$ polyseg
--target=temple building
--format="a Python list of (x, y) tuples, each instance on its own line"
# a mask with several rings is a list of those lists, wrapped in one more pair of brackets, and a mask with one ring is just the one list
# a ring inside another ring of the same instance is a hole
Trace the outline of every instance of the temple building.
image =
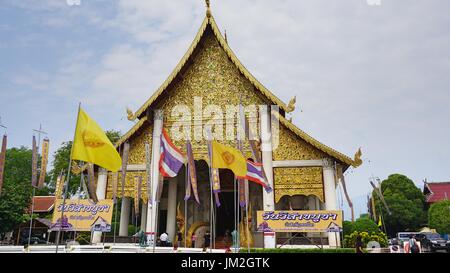
[(430, 182), (424, 181), (424, 185), (423, 194), (424, 194), (426, 203), (429, 205), (439, 202), (443, 200), (448, 200), (448, 199), (450, 195), (450, 182)]
[[(218, 246), (230, 232), (236, 229), (235, 218), (237, 209), (235, 179), (231, 170), (219, 169), (221, 191), (219, 195), (221, 206), (217, 207), (211, 201), (212, 197), (209, 178), (209, 162), (206, 138), (200, 138), (207, 124), (214, 120), (216, 125), (215, 132), (223, 130), (229, 132), (225, 125), (229, 117), (223, 117), (229, 105), (246, 107), (246, 115), (253, 117), (252, 122), (260, 139), (261, 158), (267, 179), (274, 191), (268, 193), (257, 183), (248, 183), (249, 218), (252, 246), (271, 248), (286, 241), (291, 234), (266, 234), (256, 231), (256, 212), (263, 210), (338, 210), (336, 187), (349, 167), (358, 167), (361, 163), (360, 152), (351, 158), (321, 143), (297, 127), (285, 116), (296, 108), (294, 102), (284, 103), (258, 81), (243, 65), (230, 48), (215, 21), (207, 1), (206, 15), (190, 47), (167, 79), (137, 111), (128, 110), (128, 119), (135, 122), (131, 128), (116, 144), (118, 151), (123, 152), (125, 143), (130, 144), (123, 196), (120, 171), (116, 185), (113, 178), (116, 174), (100, 171), (97, 184), (97, 194), (99, 198), (112, 198), (115, 183), (118, 198), (122, 198), (119, 236), (127, 236), (135, 195), (135, 178), (141, 176), (140, 227), (148, 233), (167, 232), (173, 242), (181, 221), (187, 235), (186, 239), (189, 244), (193, 234), (197, 237), (195, 247), (201, 247), (204, 233), (210, 230), (211, 210), (214, 209), (215, 229), (215, 241)], [(186, 141), (184, 137), (178, 138), (174, 135), (172, 127), (192, 123), (185, 132), (191, 139), (196, 166), (200, 205), (192, 197), (185, 202), (186, 174), (184, 166), (175, 178), (164, 179), (161, 199), (157, 207), (148, 200), (146, 166), (146, 144), (150, 145), (151, 163), (150, 185), (152, 198), (156, 198), (159, 173), (158, 167), (160, 146), (160, 136), (163, 128), (168, 132), (173, 142), (182, 152), (186, 152)], [(340, 246), (339, 234), (306, 234), (310, 242), (320, 244), (318, 240), (333, 247)], [(236, 138), (225, 137), (217, 141), (230, 146), (237, 146)], [(242, 151), (247, 158), (252, 158), (249, 142), (244, 141)], [(180, 122), (180, 107), (193, 114)], [(211, 104), (223, 111), (211, 110)], [(100, 240), (101, 236), (96, 235), (93, 240)]]

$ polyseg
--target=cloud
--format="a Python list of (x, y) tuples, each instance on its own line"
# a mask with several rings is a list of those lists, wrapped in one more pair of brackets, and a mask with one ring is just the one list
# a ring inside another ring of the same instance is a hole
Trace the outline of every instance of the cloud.
[(186, 30), (192, 29), (192, 23), (198, 16), (200, 11), (198, 1), (193, 0), (179, 1), (165, 1), (151, 0), (147, 1), (133, 0), (120, 0), (118, 4), (119, 11), (116, 20), (116, 26), (126, 32), (132, 34), (134, 38), (141, 42), (149, 44), (157, 42), (162, 42), (167, 43), (167, 40), (171, 40), (184, 34)]
[[(357, 197), (371, 190), (367, 179), (373, 174), (382, 178), (393, 172), (403, 172), (419, 183), (424, 176), (432, 180), (443, 180), (447, 178), (445, 163), (450, 152), (448, 122), (450, 115), (449, 103), (450, 39), (448, 33), (450, 2), (434, 0), (426, 1), (382, 1), (381, 6), (369, 6), (365, 0), (332, 1), (326, 0), (246, 1), (231, 0), (227, 1), (212, 1), (212, 12), (221, 30), (227, 30), (229, 45), (247, 68), (267, 87), (286, 102), (296, 94), (298, 106), (293, 118), (294, 123), (324, 143), (351, 156), (362, 145), (365, 164), (356, 170), (349, 171), (347, 182), (350, 194)], [(58, 56), (57, 69), (27, 67), (9, 80), (18, 89), (17, 96), (25, 97), (28, 92), (45, 92), (66, 101), (81, 100), (95, 110), (95, 114), (104, 119), (107, 126), (126, 130), (131, 124), (123, 120), (125, 106), (137, 109), (164, 81), (188, 48), (204, 16), (205, 9), (199, 0), (167, 1), (152, 1), (130, 0), (89, 2), (83, 1), (81, 7), (73, 8), (61, 5), (61, 1), (49, 1), (36, 6), (29, 6), (32, 1), (7, 1), (8, 5), (32, 10), (43, 25), (50, 26), (46, 38), (54, 43), (63, 43), (59, 30), (67, 30), (79, 40), (69, 39), (74, 44), (62, 46), (69, 50)], [(54, 12), (55, 16), (45, 19), (47, 12)], [(11, 25), (0, 24), (5, 29)], [(32, 41), (42, 41), (39, 37)]]

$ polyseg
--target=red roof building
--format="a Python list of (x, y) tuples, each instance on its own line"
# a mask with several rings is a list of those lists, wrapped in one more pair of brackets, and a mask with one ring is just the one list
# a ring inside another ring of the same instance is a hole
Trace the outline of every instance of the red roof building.
[(442, 200), (448, 200), (450, 197), (450, 182), (425, 182), (424, 184), (424, 188), (423, 192), (425, 196), (426, 200), (427, 203), (430, 204), (438, 202)]
[[(34, 208), (33, 212), (36, 213), (45, 213), (50, 212), (53, 210), (55, 201), (55, 196), (35, 196), (33, 200)], [(30, 203), (30, 208), (28, 209), (31, 209), (31, 205)]]

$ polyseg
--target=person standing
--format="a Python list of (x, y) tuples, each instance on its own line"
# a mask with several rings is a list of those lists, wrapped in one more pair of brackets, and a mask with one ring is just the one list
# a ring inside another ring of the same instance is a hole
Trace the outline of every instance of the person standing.
[(231, 245), (231, 235), (229, 230), (227, 229), (225, 232), (225, 234), (223, 240), (224, 244), (227, 246)]
[(178, 245), (176, 241), (173, 246), (173, 253), (177, 253), (181, 251), (178, 250)]
[(196, 236), (194, 233), (191, 238), (191, 247), (194, 248), (195, 248)]
[(204, 238), (204, 248), (205, 250), (210, 247), (210, 233), (208, 232), (206, 232)]
[(177, 233), (177, 242), (178, 246), (181, 246), (182, 238), (182, 232), (179, 230)]
[(408, 245), (409, 245), (408, 249), (408, 253), (420, 253), (420, 250), (416, 239), (414, 235), (411, 235), (409, 240), (408, 241)]
[(364, 253), (363, 250), (363, 244), (361, 235), (357, 235), (355, 243), (355, 252), (358, 253)]
[(163, 232), (160, 236), (161, 247), (162, 246), (164, 247), (167, 246), (168, 234), (165, 232)]

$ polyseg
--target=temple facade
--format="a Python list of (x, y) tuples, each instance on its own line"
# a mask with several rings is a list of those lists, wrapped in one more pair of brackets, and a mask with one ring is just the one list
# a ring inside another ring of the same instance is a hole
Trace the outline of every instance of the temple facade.
[[(209, 162), (206, 139), (201, 137), (206, 125), (214, 121), (213, 138), (223, 132), (224, 137), (218, 141), (236, 148), (236, 133), (230, 124), (238, 125), (228, 114), (227, 106), (243, 105), (259, 139), (260, 155), (267, 179), (274, 191), (268, 193), (257, 183), (248, 183), (248, 215), (250, 236), (242, 236), (255, 247), (272, 248), (288, 239), (291, 234), (266, 234), (256, 231), (256, 211), (287, 210), (337, 210), (336, 186), (343, 178), (343, 173), (351, 166), (356, 167), (362, 164), (358, 152), (353, 159), (319, 142), (297, 127), (286, 118), (286, 113), (292, 112), (296, 106), (293, 102), (285, 104), (259, 82), (240, 62), (228, 45), (225, 37), (221, 34), (208, 5), (205, 18), (193, 42), (179, 63), (166, 80), (136, 112), (128, 111), (128, 119), (135, 122), (131, 128), (116, 144), (118, 151), (123, 151), (126, 142), (130, 145), (123, 197), (120, 171), (116, 184), (113, 179), (116, 174), (99, 171), (97, 185), (98, 198), (112, 198), (115, 185), (118, 197), (122, 198), (119, 236), (127, 236), (135, 191), (136, 177), (141, 177), (142, 184), (139, 214), (140, 227), (150, 234), (167, 232), (172, 242), (178, 230), (182, 228), (189, 246), (194, 233), (197, 238), (194, 246), (201, 247), (203, 243), (203, 234), (211, 228), (211, 210), (214, 210), (215, 241), (218, 246), (232, 231), (246, 228), (241, 225), (245, 214), (237, 202), (236, 182), (233, 173), (228, 170), (220, 170), (221, 191), (219, 195), (221, 207), (215, 206), (212, 197), (209, 178)], [(186, 172), (183, 167), (176, 177), (164, 180), (161, 199), (157, 206), (148, 199), (149, 194), (155, 200), (160, 176), (158, 168), (161, 130), (166, 129), (175, 145), (185, 152), (187, 136), (191, 139), (196, 166), (200, 205), (194, 199), (184, 200), (186, 185)], [(310, 242), (319, 244), (318, 240), (331, 246), (340, 246), (339, 234), (325, 234), (305, 234)], [(146, 159), (146, 144), (150, 145), (151, 159), (150, 189), (147, 188)], [(245, 156), (251, 159), (252, 155), (248, 141), (244, 141), (242, 149)], [(175, 136), (173, 128), (181, 125), (186, 129), (180, 130), (184, 137)], [(192, 114), (180, 117), (180, 108)], [(223, 111), (209, 110), (212, 104)], [(98, 241), (102, 238), (97, 232), (93, 238)], [(240, 215), (236, 224), (236, 212)]]

